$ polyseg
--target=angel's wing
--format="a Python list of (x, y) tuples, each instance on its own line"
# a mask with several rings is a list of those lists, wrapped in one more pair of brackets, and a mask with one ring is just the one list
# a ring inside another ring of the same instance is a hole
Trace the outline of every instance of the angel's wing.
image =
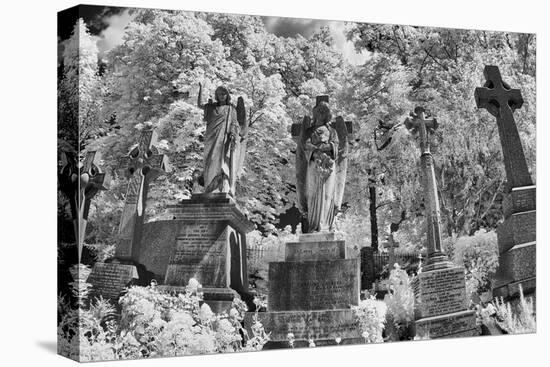
[(335, 205), (339, 210), (342, 203), (345, 186), (348, 162), (347, 155), (348, 157), (349, 141), (348, 129), (344, 120), (341, 116), (337, 116), (333, 124), (338, 136), (339, 141), (338, 152), (336, 159), (336, 173), (335, 196)]
[(311, 120), (309, 116), (304, 116), (301, 124), (300, 133), (296, 139), (297, 146), (296, 151), (296, 160), (295, 164), (296, 168), (296, 183), (297, 205), (298, 208), (302, 214), (307, 213), (307, 173), (308, 163), (305, 150), (305, 142), (308, 138), (309, 128), (311, 124)]

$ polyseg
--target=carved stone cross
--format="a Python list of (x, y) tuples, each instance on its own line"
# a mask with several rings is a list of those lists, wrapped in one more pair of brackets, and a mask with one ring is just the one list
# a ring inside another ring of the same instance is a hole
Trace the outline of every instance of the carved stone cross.
[(83, 160), (79, 165), (80, 177), (78, 195), (78, 223), (77, 227), (78, 255), (79, 264), (80, 263), (86, 228), (91, 199), (101, 190), (108, 190), (108, 178), (106, 178), (106, 174), (101, 172), (99, 168), (93, 163), (96, 156), (96, 151), (89, 151)]
[(426, 270), (433, 270), (446, 267), (450, 265), (447, 257), (444, 253), (441, 240), (440, 215), (440, 211), (437, 187), (432, 156), (429, 147), (428, 133), (434, 131), (438, 126), (436, 118), (426, 118), (426, 110), (422, 107), (416, 107), (410, 118), (407, 118), (404, 123), (407, 128), (413, 132), (419, 132), (420, 138), (421, 160), (427, 228), (427, 244), (428, 260), (426, 266)]
[(131, 150), (128, 156), (124, 157), (120, 162), (120, 169), (126, 172), (129, 179), (125, 200), (125, 203), (119, 226), (119, 239), (115, 253), (115, 258), (126, 260), (136, 260), (139, 258), (141, 234), (143, 225), (148, 188), (150, 182), (166, 172), (170, 171), (167, 155), (159, 154), (157, 150), (153, 145), (156, 140), (156, 133), (151, 129), (142, 130), (138, 146)]
[(501, 142), (508, 185), (509, 188), (532, 185), (532, 180), (529, 172), (517, 127), (514, 120), (513, 112), (522, 106), (523, 100), (519, 89), (511, 89), (509, 85), (502, 80), (500, 72), (497, 66), (486, 65), (484, 71), (486, 82), (484, 86), (475, 89), (475, 98), (477, 107), (487, 109), (492, 115), (496, 117), (499, 134)]

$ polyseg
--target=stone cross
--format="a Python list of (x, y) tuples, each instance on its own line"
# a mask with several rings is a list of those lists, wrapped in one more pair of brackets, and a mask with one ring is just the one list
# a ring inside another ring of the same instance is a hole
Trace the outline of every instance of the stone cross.
[(151, 129), (145, 129), (141, 133), (138, 146), (131, 150), (129, 154), (120, 161), (120, 169), (125, 171), (129, 179), (126, 194), (124, 207), (120, 222), (118, 236), (119, 237), (115, 252), (115, 257), (119, 259), (137, 261), (139, 257), (141, 237), (149, 183), (161, 175), (170, 170), (167, 156), (158, 153), (157, 149), (153, 145), (156, 140), (156, 133)]
[(77, 237), (78, 245), (78, 259), (80, 263), (88, 216), (91, 200), (99, 191), (108, 189), (108, 179), (105, 173), (102, 173), (94, 163), (97, 153), (94, 151), (89, 151), (81, 163), (79, 164), (80, 168), (80, 178), (78, 194), (79, 194), (78, 217), (78, 233)]
[(508, 84), (503, 81), (498, 66), (486, 65), (484, 71), (486, 82), (484, 86), (476, 88), (474, 93), (477, 107), (486, 109), (497, 119), (497, 123), (503, 154), (508, 185), (510, 189), (515, 187), (528, 186), (532, 185), (532, 180), (529, 172), (517, 127), (514, 120), (513, 112), (522, 106), (523, 100), (519, 89), (511, 89)]
[(73, 224), (75, 236), (75, 240), (77, 244), (78, 263), (81, 262), (82, 253), (88, 214), (92, 198), (101, 190), (106, 190), (108, 181), (105, 173), (102, 173), (98, 166), (93, 163), (96, 156), (96, 151), (89, 151), (81, 161), (76, 153), (63, 152), (61, 157), (62, 165), (59, 174), (60, 189), (68, 196), (71, 209), (71, 217)]
[(418, 131), (420, 136), (421, 163), (423, 180), (424, 196), (426, 212), (427, 234), (427, 246), (428, 258), (425, 270), (433, 270), (449, 266), (449, 261), (443, 251), (441, 239), (440, 216), (440, 211), (438, 195), (432, 155), (430, 151), (429, 144), (428, 133), (436, 130), (438, 126), (436, 118), (426, 118), (426, 110), (422, 107), (416, 107), (410, 118), (407, 118), (404, 123), (407, 128), (413, 132)]

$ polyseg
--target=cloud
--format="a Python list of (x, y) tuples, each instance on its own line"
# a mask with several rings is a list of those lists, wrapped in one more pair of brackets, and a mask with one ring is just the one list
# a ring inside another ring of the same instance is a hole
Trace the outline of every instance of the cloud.
[(126, 8), (123, 12), (105, 17), (102, 21), (108, 26), (100, 32), (97, 44), (99, 51), (101, 57), (108, 51), (114, 47), (123, 43), (123, 37), (125, 33), (127, 25), (134, 19), (135, 15), (130, 14), (130, 11)]
[(262, 17), (264, 23), (268, 32), (272, 33), (278, 36), (287, 37), (294, 37), (299, 34), (306, 38), (310, 37), (323, 26), (328, 26), (333, 37), (334, 41), (334, 46), (351, 64), (358, 65), (363, 63), (370, 57), (368, 52), (358, 53), (355, 49), (353, 43), (347, 40), (345, 35), (346, 27), (346, 23), (341, 21), (333, 21), (309, 19), (288, 18), (276, 17)]

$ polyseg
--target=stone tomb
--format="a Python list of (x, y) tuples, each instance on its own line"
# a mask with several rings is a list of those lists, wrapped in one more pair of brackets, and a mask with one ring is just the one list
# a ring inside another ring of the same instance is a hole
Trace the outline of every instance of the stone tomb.
[(236, 206), (234, 201), (227, 193), (218, 194), (194, 194), (191, 199), (185, 200), (179, 205), (169, 207), (168, 212), (173, 217), (171, 221), (175, 230), (170, 232), (174, 237), (168, 242), (172, 244), (166, 267), (163, 288), (176, 291), (181, 290), (188, 284), (189, 279), (194, 278), (201, 284), (205, 302), (216, 312), (228, 309), (237, 292), (245, 302), (251, 303), (251, 298), (248, 292), (248, 278), (246, 262), (246, 233), (252, 230), (253, 226), (239, 210)]
[[(308, 346), (310, 338), (318, 345), (336, 344), (335, 339), (340, 338), (342, 344), (358, 343), (363, 341), (357, 321), (351, 309), (351, 305), (358, 305), (360, 292), (360, 263), (358, 258), (347, 258), (344, 241), (335, 241), (333, 233), (302, 234), (297, 243), (286, 243), (284, 262), (269, 262), (269, 291), (267, 312), (261, 312), (257, 314), (266, 331), (270, 333), (270, 342), (263, 348), (288, 348), (288, 334), (293, 333), (295, 338), (294, 347)], [(249, 330), (255, 313), (246, 313), (245, 325)]]
[(478, 334), (475, 319), (475, 311), (468, 309), (468, 298), (466, 294), (464, 269), (460, 267), (451, 267), (447, 268), (422, 272), (414, 279), (412, 284), (415, 296), (415, 331), (417, 336), (433, 338), (467, 336), (473, 336)]

